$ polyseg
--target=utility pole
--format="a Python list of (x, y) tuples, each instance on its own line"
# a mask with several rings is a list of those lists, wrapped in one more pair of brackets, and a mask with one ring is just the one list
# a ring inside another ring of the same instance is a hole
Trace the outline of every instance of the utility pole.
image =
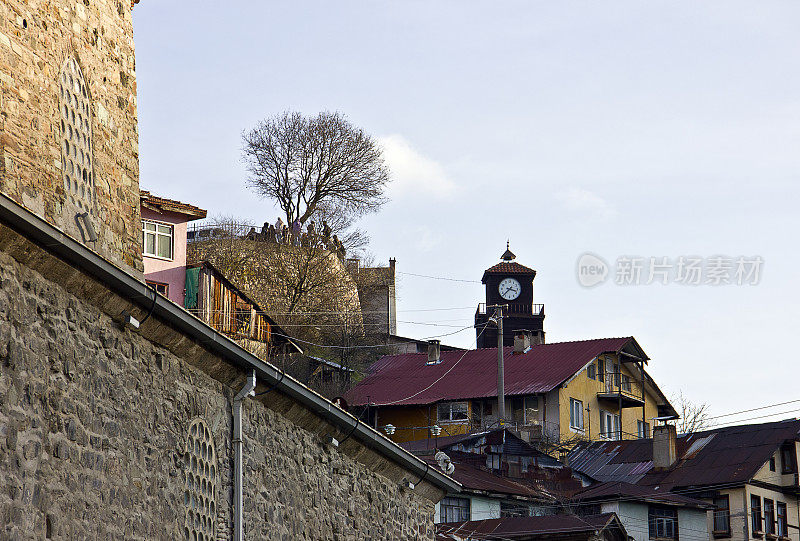
[(506, 305), (495, 305), (488, 308), (495, 308), (495, 317), (497, 322), (498, 332), (497, 345), (498, 343), (497, 354), (498, 367), (497, 378), (498, 406), (498, 419), (501, 426), (505, 424), (505, 403), (504, 380), (504, 353), (503, 349), (504, 345), (503, 328), (504, 309)]

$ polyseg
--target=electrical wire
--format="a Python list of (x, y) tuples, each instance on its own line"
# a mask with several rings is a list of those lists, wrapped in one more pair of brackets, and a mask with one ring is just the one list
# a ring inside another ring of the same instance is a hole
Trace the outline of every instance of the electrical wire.
[[(297, 311), (283, 312), (271, 311), (269, 312), (263, 311), (257, 313), (272, 315), (319, 315), (352, 314), (354, 315), (359, 313), (364, 314), (388, 314), (390, 310), (333, 310), (329, 311)], [(474, 310), (476, 306), (469, 306), (465, 307), (432, 308), (428, 309), (417, 309), (397, 310), (396, 313), (415, 312), (434, 312), (441, 311), (470, 310)]]
[(796, 409), (782, 412), (774, 413), (743, 419), (721, 423), (716, 424), (711, 428), (726, 427), (735, 426), (735, 425), (749, 421), (767, 418), (777, 416), (787, 415), (795, 413), (800, 412), (800, 408)]
[(800, 399), (797, 399), (784, 402), (772, 404), (764, 406), (753, 408), (715, 416), (707, 417), (706, 420), (718, 419), (719, 418), (737, 415), (770, 408), (788, 404), (800, 402)]
[[(396, 404), (415, 397), (431, 388), (449, 374), (465, 357), (469, 351), (473, 349), (472, 345), (469, 349), (465, 350), (459, 359), (443, 374), (425, 388), (411, 395), (398, 400), (383, 403), (374, 405), (378, 406), (384, 406)], [(475, 342), (472, 343), (476, 346), (478, 341), (489, 325), (489, 320), (483, 326), (483, 328), (477, 336)], [(498, 313), (495, 310), (495, 315)]]
[(480, 284), (482, 283), (481, 281), (460, 279), (427, 275), (406, 272), (398, 271), (394, 271), (398, 274), (404, 275), (424, 278), (445, 281)]

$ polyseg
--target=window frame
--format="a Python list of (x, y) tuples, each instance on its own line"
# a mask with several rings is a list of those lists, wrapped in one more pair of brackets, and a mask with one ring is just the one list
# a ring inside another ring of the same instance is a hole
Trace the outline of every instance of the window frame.
[[(677, 541), (679, 538), (679, 526), (677, 509), (663, 506), (654, 506), (652, 505), (648, 507), (648, 534), (650, 539)], [(667, 535), (668, 526), (672, 530), (671, 535)], [(661, 527), (663, 535), (658, 535)]]
[[(444, 523), (451, 522), (461, 522), (471, 520), (471, 502), (470, 498), (466, 498), (447, 496), (440, 501), (440, 512), (439, 514), (440, 522)], [(462, 517), (465, 512), (466, 514), (466, 518), (458, 518), (454, 520), (447, 520), (448, 511), (456, 511), (459, 517)]]
[[(571, 397), (570, 400), (570, 418), (569, 425), (571, 430), (575, 431), (584, 432), (585, 430), (585, 422), (584, 417), (583, 402)], [(580, 421), (579, 426), (576, 422), (576, 419)]]
[(763, 531), (766, 536), (775, 536), (775, 504), (773, 499), (764, 498), (762, 512), (764, 528)]
[(750, 503), (751, 525), (752, 533), (759, 536), (763, 535), (763, 525), (762, 502), (761, 497), (751, 493)]
[[(726, 495), (719, 495), (712, 500), (715, 507), (712, 520), (713, 530), (713, 535), (716, 537), (730, 537), (731, 533), (730, 520), (730, 502), (729, 495), (725, 494)], [(720, 513), (724, 512), (725, 529), (719, 529), (717, 520), (720, 520)]]
[(789, 445), (783, 444), (780, 449), (781, 463), (781, 474), (788, 474), (797, 473), (797, 468), (794, 443), (793, 442)]
[(788, 527), (787, 504), (784, 502), (777, 501), (776, 504), (776, 535), (780, 538), (788, 538)]
[(600, 412), (600, 436), (608, 440), (617, 441), (619, 440), (619, 435), (621, 423), (621, 417), (617, 414), (601, 409)]
[[(467, 401), (452, 401), (450, 402), (440, 402), (437, 406), (437, 422), (444, 423), (463, 423), (469, 421), (469, 407)], [(453, 416), (454, 410), (453, 405), (463, 405), (464, 409), (464, 418), (454, 418)], [(448, 417), (444, 419), (441, 415), (443, 406), (447, 407)]]
[[(165, 261), (174, 261), (175, 257), (175, 225), (166, 222), (162, 222), (155, 220), (141, 218), (141, 232), (142, 254), (144, 257), (148, 257)], [(170, 257), (158, 255), (159, 243), (158, 245), (159, 236), (169, 238), (169, 243)], [(154, 253), (147, 252), (147, 235), (154, 235)], [(169, 234), (158, 231), (159, 226), (166, 227), (170, 230)], [(155, 225), (155, 230), (151, 231), (146, 229), (146, 224), (151, 224)]]
[(637, 433), (640, 439), (649, 439), (651, 434), (650, 429), (650, 424), (639, 419), (637, 421)]
[(150, 287), (154, 289), (164, 297), (168, 297), (169, 293), (169, 284), (167, 283), (149, 280), (146, 280), (146, 284)]

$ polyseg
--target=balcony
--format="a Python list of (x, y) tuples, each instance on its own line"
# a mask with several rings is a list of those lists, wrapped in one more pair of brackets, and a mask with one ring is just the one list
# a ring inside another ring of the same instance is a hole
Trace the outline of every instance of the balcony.
[[(531, 315), (536, 316), (544, 315), (544, 304), (512, 304), (514, 303), (506, 305), (505, 311), (505, 316), (517, 314), (529, 316)], [(479, 303), (476, 313), (476, 317), (487, 315), (486, 303)]]
[(603, 388), (597, 395), (598, 401), (606, 401), (618, 406), (621, 402), (622, 408), (636, 407), (640, 407), (644, 405), (644, 395), (640, 384), (627, 374), (621, 374), (617, 372), (605, 373)]

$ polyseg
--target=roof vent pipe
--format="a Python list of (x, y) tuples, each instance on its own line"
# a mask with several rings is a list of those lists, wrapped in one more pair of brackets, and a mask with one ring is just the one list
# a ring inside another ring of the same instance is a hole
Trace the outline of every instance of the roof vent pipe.
[(440, 340), (428, 340), (428, 358), (427, 365), (437, 364), (441, 363), (440, 348)]
[(528, 330), (516, 330), (514, 333), (514, 347), (513, 354), (516, 355), (527, 353), (531, 349), (532, 343), (532, 332)]
[(655, 469), (664, 469), (672, 467), (677, 461), (676, 429), (675, 425), (665, 424), (653, 428), (653, 464)]

